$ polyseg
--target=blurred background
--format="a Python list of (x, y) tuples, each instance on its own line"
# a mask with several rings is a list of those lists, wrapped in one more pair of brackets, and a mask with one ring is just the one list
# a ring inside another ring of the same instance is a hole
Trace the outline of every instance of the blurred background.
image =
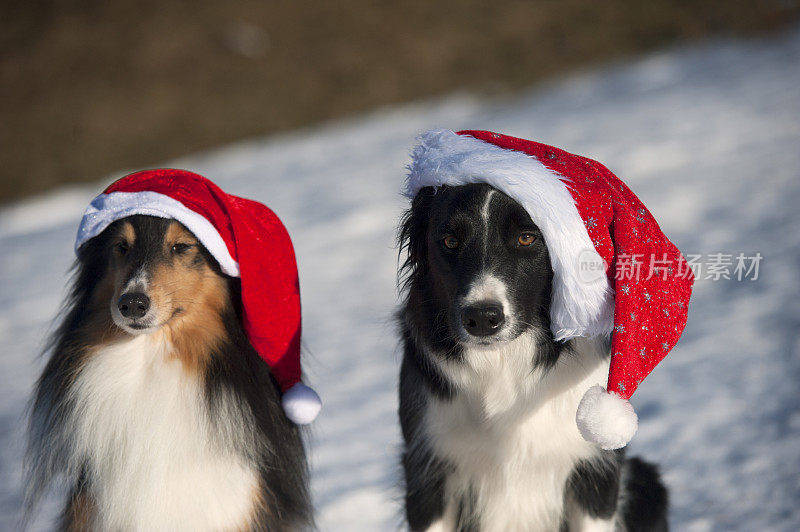
[[(407, 201), (399, 193), (415, 136), (433, 127), (490, 129), (551, 144), (601, 161), (630, 185), (684, 254), (700, 257), (687, 328), (677, 346), (639, 388), (633, 398), (641, 426), (628, 451), (660, 464), (671, 493), (671, 523), (674, 531), (800, 531), (800, 282), (800, 6), (799, 0), (605, 0), (343, 2), (31, 0), (2, 3), (0, 34), (0, 531), (15, 531), (21, 501), (25, 403), (45, 360), (40, 355), (68, 285), (76, 226), (87, 203), (111, 181), (137, 169), (158, 166), (182, 167), (208, 176), (228, 192), (266, 202), (283, 220), (296, 246), (303, 297), (304, 373), (323, 398), (325, 408), (309, 434), (313, 495), (321, 531), (389, 531), (401, 528), (396, 387), (399, 359), (392, 315), (397, 304), (395, 228)], [(64, 491), (56, 488), (32, 529), (50, 531)], [(738, 255), (762, 259), (743, 279), (735, 274)]]
[(289, 0), (34, 0), (3, 3), (0, 35), (0, 202), (8, 201), (64, 183), (96, 180), (118, 169), (151, 166), (165, 160), (245, 138), (306, 126), (380, 106), (466, 89), (496, 95), (515, 91), (539, 80), (583, 66), (627, 57), (668, 45), (695, 42), (710, 37), (759, 35), (786, 27), (800, 15), (800, 3), (795, 0), (605, 0), (513, 0), (498, 2), (463, 0), (389, 2), (385, 1), (298, 2)]

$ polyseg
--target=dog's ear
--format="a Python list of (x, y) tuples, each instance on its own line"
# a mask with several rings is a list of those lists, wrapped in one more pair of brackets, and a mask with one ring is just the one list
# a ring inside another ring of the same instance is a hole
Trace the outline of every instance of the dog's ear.
[(427, 270), (427, 236), (428, 226), (431, 215), (431, 208), (438, 189), (431, 187), (424, 187), (417, 194), (413, 200), (410, 208), (404, 213), (400, 223), (397, 237), (400, 257), (406, 253), (399, 270), (399, 284), (404, 291), (414, 280), (424, 276)]

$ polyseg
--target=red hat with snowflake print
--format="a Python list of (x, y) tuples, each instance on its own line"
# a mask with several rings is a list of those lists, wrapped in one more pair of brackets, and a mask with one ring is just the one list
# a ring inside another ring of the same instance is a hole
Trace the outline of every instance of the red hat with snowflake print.
[(554, 272), (551, 307), (551, 328), (556, 341), (582, 336), (612, 335), (610, 369), (605, 389), (599, 383), (586, 391), (577, 409), (576, 420), (582, 436), (608, 450), (624, 447), (637, 431), (638, 419), (628, 400), (637, 387), (673, 347), (684, 329), (694, 276), (678, 249), (669, 241), (644, 205), (619, 178), (598, 162), (547, 145), (486, 131), (433, 130), (423, 134), (414, 150), (406, 186), (406, 195), (413, 198), (422, 187), (486, 183), (519, 202), (542, 232)]
[(223, 273), (241, 279), (242, 300), (244, 329), (251, 343), (261, 357), (269, 366), (282, 391), (282, 406), (288, 418), (298, 424), (307, 424), (314, 420), (321, 408), (321, 402), (316, 392), (302, 383), (300, 357), (301, 315), (298, 273), (291, 240), (282, 223), (272, 211), (261, 203), (227, 194), (207, 178), (187, 171), (171, 169), (158, 169), (134, 173), (118, 180), (92, 201), (86, 210), (80, 224), (75, 246), (76, 251), (88, 240), (98, 235), (114, 221), (133, 215), (147, 215), (177, 220), (192, 232), (217, 261)]

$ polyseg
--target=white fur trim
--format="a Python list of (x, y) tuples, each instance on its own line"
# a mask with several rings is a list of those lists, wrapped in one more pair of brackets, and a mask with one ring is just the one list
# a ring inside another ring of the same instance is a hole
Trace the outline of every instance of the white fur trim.
[(314, 390), (299, 381), (283, 394), (282, 403), (285, 414), (293, 422), (300, 425), (308, 424), (314, 421), (321, 409), (322, 404), (319, 396)]
[(523, 206), (544, 235), (550, 254), (554, 275), (551, 311), (551, 329), (557, 341), (579, 336), (593, 336), (610, 333), (613, 328), (613, 291), (605, 275), (586, 275), (581, 266), (595, 271), (603, 262), (593, 245), (572, 197), (565, 183), (568, 179), (550, 170), (535, 158), (521, 152), (500, 148), (490, 143), (442, 129), (422, 134), (413, 152), (407, 180), (405, 194), (412, 199), (422, 187), (486, 183), (516, 200)]
[(576, 421), (580, 432), (584, 439), (596, 443), (602, 448), (608, 450), (618, 449), (627, 445), (636, 433), (638, 426), (638, 417), (629, 401), (614, 393), (609, 393), (601, 385), (594, 385), (584, 395), (579, 404), (576, 415)]
[(150, 191), (140, 192), (116, 192), (98, 195), (87, 208), (80, 223), (75, 245), (76, 253), (82, 244), (98, 235), (114, 221), (133, 215), (148, 215), (177, 220), (193, 233), (219, 263), (222, 270), (225, 274), (235, 277), (239, 277), (239, 265), (232, 257), (223, 239), (210, 221), (200, 214), (188, 208), (170, 196)]

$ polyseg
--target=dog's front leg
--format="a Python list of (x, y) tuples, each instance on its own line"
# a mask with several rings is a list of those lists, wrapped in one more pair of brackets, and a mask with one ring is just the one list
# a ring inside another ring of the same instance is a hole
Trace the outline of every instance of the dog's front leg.
[(620, 486), (620, 464), (623, 454), (619, 451), (616, 456), (610, 455), (597, 460), (588, 460), (580, 462), (573, 471), (567, 483), (567, 490), (565, 500), (565, 522), (570, 532), (614, 532), (617, 519), (617, 514)]

